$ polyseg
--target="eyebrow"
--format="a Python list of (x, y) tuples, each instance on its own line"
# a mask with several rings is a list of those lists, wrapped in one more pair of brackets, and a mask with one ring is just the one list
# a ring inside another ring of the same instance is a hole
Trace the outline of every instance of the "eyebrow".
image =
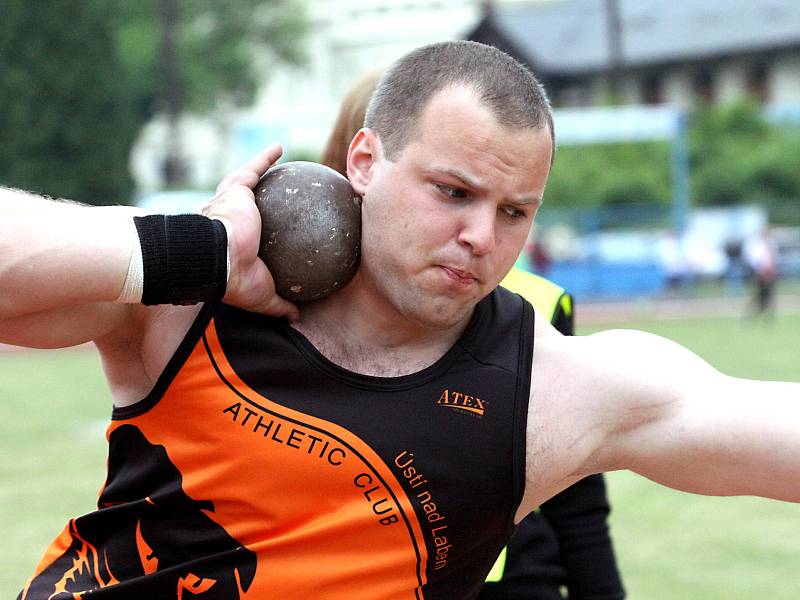
[[(459, 170), (449, 167), (438, 167), (434, 166), (429, 170), (448, 175), (458, 180), (466, 186), (481, 192), (487, 191), (487, 187), (479, 180)], [(534, 204), (538, 206), (542, 204), (542, 198), (535, 195), (523, 195), (507, 199), (511, 203), (519, 206)]]
[(512, 204), (519, 205), (523, 205), (527, 206), (532, 204), (540, 207), (543, 201), (541, 197), (534, 195), (524, 195), (515, 198), (511, 198), (510, 201)]
[(431, 168), (432, 171), (448, 175), (460, 181), (466, 186), (480, 191), (484, 191), (488, 188), (479, 180), (459, 170), (449, 167), (437, 167), (435, 166)]

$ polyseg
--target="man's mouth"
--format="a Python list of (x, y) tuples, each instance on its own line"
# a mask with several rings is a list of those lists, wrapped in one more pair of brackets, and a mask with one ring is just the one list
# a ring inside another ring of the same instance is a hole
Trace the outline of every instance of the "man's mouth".
[(454, 267), (439, 265), (451, 280), (459, 284), (466, 285), (478, 282), (478, 279), (472, 272)]

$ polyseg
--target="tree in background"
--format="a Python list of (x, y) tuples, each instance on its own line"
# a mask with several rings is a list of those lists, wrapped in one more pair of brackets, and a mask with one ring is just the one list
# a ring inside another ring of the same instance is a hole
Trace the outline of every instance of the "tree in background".
[(227, 110), (251, 104), (257, 90), (268, 78), (272, 67), (279, 63), (301, 64), (305, 59), (302, 42), (306, 29), (305, 3), (300, 0), (149, 0), (142, 2), (117, 2), (119, 19), (118, 42), (125, 68), (134, 77), (137, 117), (142, 123), (158, 113), (166, 115), (169, 128), (169, 155), (163, 170), (167, 186), (178, 186), (184, 183), (178, 117), (186, 111), (204, 114), (221, 107)]
[(127, 168), (128, 153), (138, 128), (131, 108), (129, 80), (118, 58), (112, 23), (106, 15), (107, 9), (100, 2), (83, 0), (41, 0), (34, 3), (15, 1), (4, 3), (0, 23), (0, 133), (4, 150), (0, 154), (0, 183), (100, 204), (126, 202), (133, 184)]
[[(800, 200), (800, 140), (797, 127), (779, 127), (766, 122), (761, 106), (748, 102), (740, 102), (729, 105), (699, 107), (691, 115), (689, 129), (691, 188), (692, 204), (696, 206), (714, 206), (795, 201)], [(559, 148), (546, 195), (547, 205), (567, 207), (597, 207), (652, 203), (669, 204), (672, 194), (670, 179), (670, 150), (667, 142), (659, 143), (626, 143), (589, 146), (567, 146)]]
[[(0, 154), (0, 182), (48, 194), (57, 194), (96, 204), (126, 203), (134, 187), (128, 172), (129, 151), (141, 127), (157, 113), (166, 113), (174, 119), (185, 110), (203, 114), (221, 106), (230, 108), (250, 104), (258, 87), (268, 78), (270, 67), (280, 61), (301, 63), (305, 18), (302, 0), (145, 0), (134, 2), (107, 0), (41, 0), (31, 3), (16, 1), (4, 3), (0, 28), (0, 131), (6, 152)], [(173, 184), (180, 184), (180, 167), (170, 169)], [(163, 61), (165, 44), (171, 47), (171, 63)], [(172, 159), (180, 165), (179, 154)]]
[(548, 205), (574, 207), (604, 206), (637, 203), (669, 203), (671, 197), (669, 168), (670, 168), (669, 148), (667, 143), (618, 143), (612, 144), (577, 146), (565, 146), (558, 149), (545, 200)]
[(776, 127), (765, 121), (761, 107), (752, 102), (740, 102), (721, 107), (703, 107), (695, 113), (690, 131), (691, 164), (693, 195), (699, 203), (716, 206), (779, 200), (800, 200), (800, 139), (796, 128)]

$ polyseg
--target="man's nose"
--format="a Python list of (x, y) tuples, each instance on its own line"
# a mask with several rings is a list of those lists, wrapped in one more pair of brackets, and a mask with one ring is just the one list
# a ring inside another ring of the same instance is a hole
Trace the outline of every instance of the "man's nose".
[(495, 243), (496, 211), (495, 207), (477, 205), (470, 208), (464, 215), (458, 239), (459, 243), (469, 246), (472, 253), (480, 256), (494, 251)]

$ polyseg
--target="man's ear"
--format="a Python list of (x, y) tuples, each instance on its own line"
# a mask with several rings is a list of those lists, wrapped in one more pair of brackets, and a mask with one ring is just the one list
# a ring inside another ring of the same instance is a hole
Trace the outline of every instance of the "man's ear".
[(380, 142), (375, 132), (367, 128), (362, 128), (355, 135), (348, 149), (347, 164), (347, 175), (352, 187), (358, 195), (363, 196), (368, 185), (374, 173), (373, 168), (381, 153)]

